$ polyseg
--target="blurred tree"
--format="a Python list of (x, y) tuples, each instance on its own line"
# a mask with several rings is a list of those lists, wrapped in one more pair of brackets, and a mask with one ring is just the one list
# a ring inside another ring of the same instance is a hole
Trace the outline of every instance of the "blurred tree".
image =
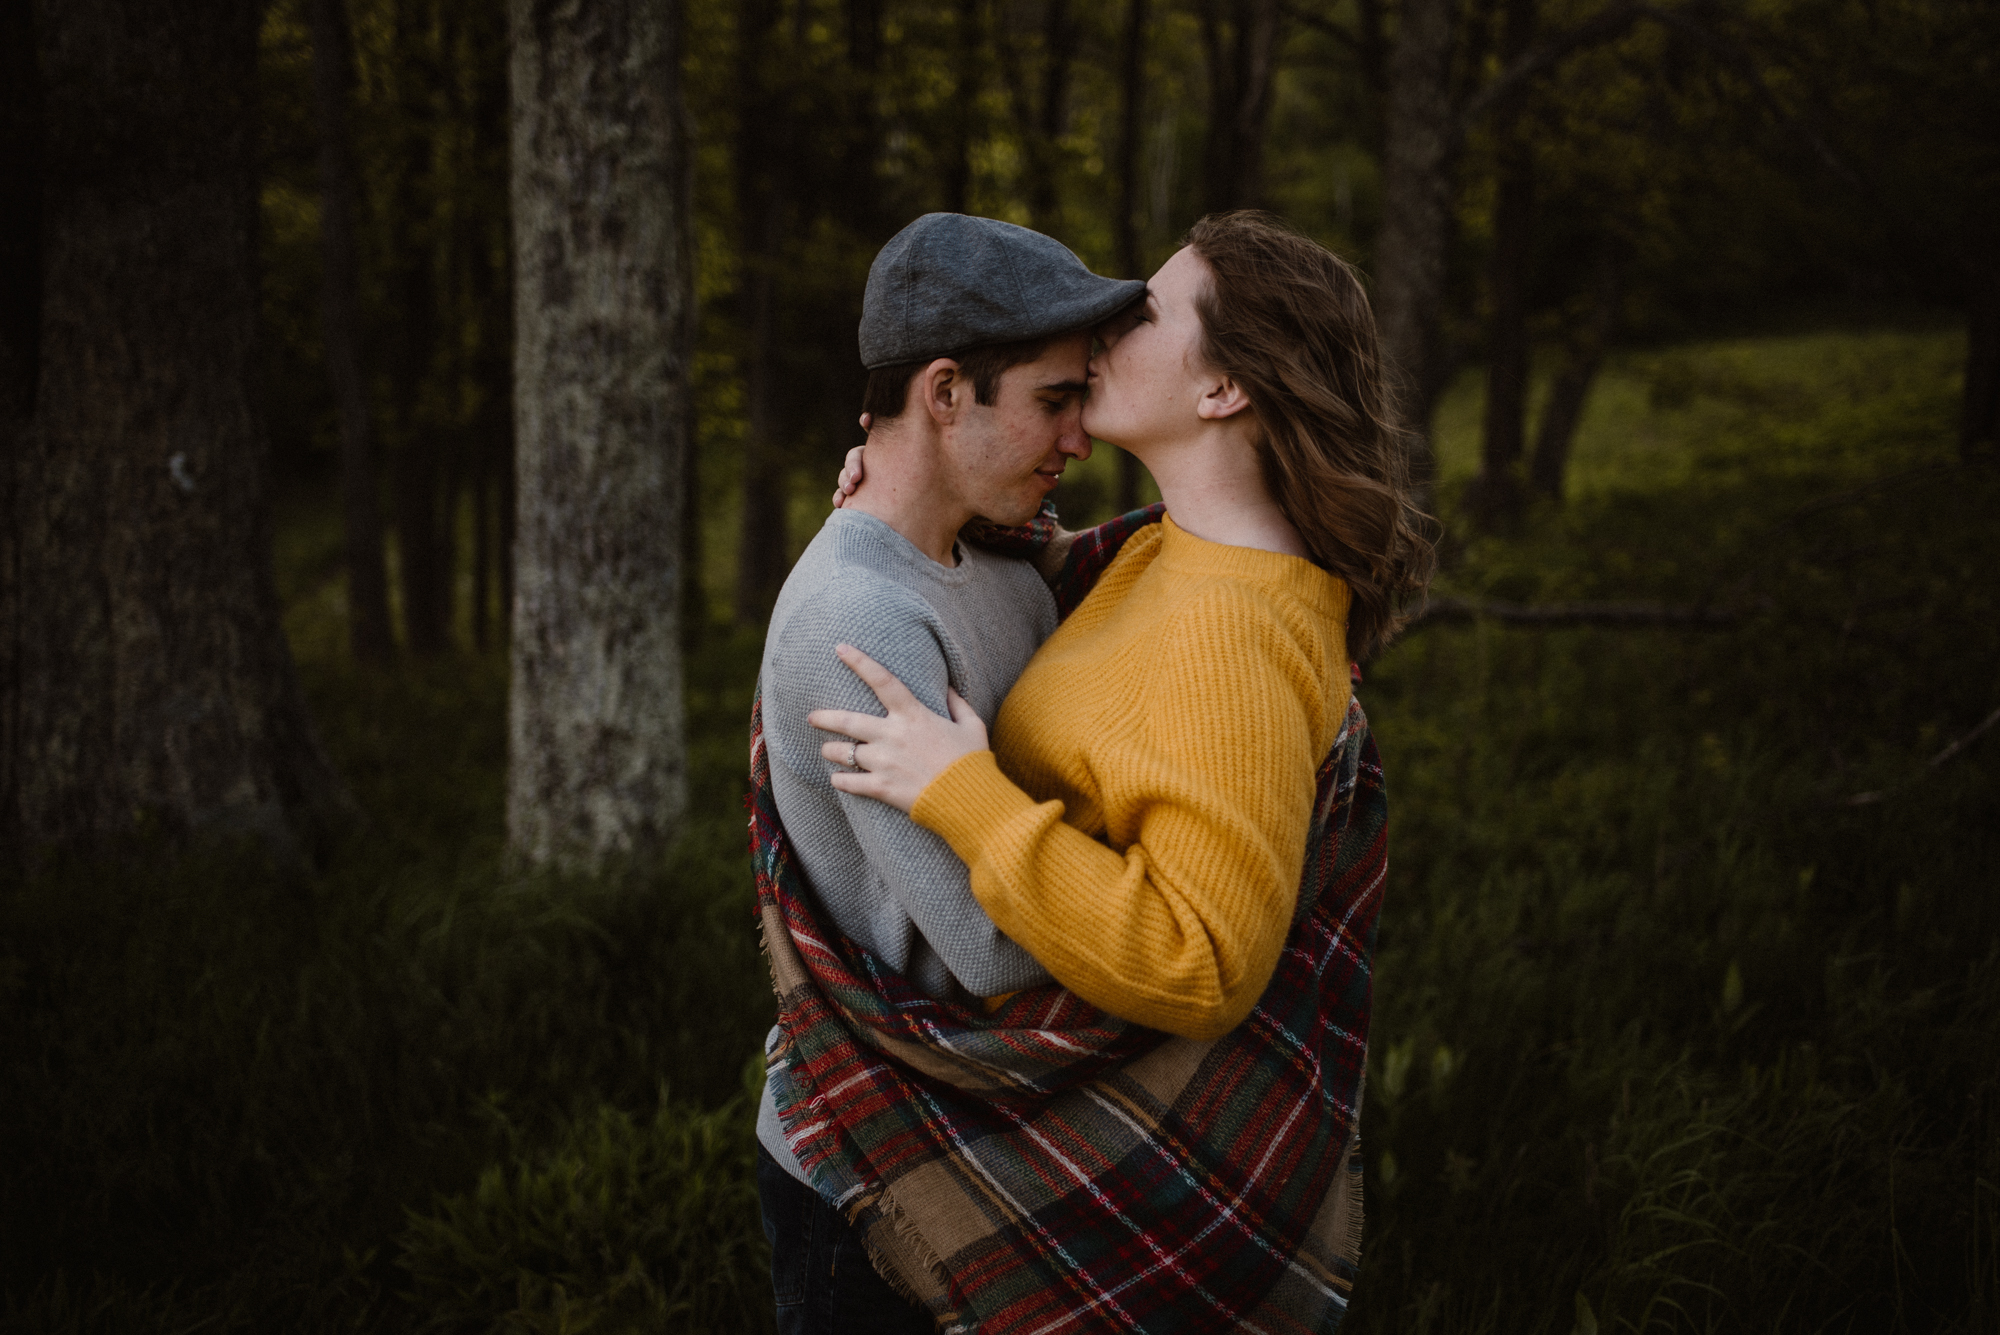
[[(1436, 353), (1437, 325), (1444, 297), (1453, 192), (1449, 161), (1454, 148), (1455, 121), (1449, 82), (1454, 44), (1455, 0), (1405, 0), (1387, 60), (1382, 220), (1373, 258), (1374, 300), (1384, 360), (1399, 386), (1398, 406), (1406, 427), (1427, 443), (1432, 403), (1443, 385)], [(1419, 485), (1428, 485), (1422, 469)], [(1420, 445), (1427, 460), (1428, 444)]]
[(1566, 322), (1564, 359), (1552, 382), (1539, 421), (1529, 471), (1529, 484), (1534, 493), (1560, 502), (1572, 443), (1588, 396), (1617, 326), (1624, 297), (1628, 262), (1622, 239), (1609, 235), (1600, 241), (1587, 310), (1580, 319)]
[(406, 648), (419, 655), (437, 655), (450, 647), (453, 549), (452, 500), (443, 454), (446, 445), (429, 396), (449, 334), (440, 284), (444, 182), (437, 144), (445, 129), (437, 105), (443, 91), (445, 63), (437, 46), (437, 0), (401, 0), (392, 7), (392, 59), (387, 68), (394, 107), (394, 135), (387, 156), (392, 181), (384, 220), (390, 245), (386, 258), (393, 313), (388, 342), (396, 350), (389, 377), (396, 447), (393, 474), (401, 609)]
[(0, 520), (0, 660), (0, 849), (12, 849), (19, 834), (20, 725), (18, 679), (22, 589), (15, 573), (20, 569), (21, 505), (18, 484), (34, 402), (39, 356), (41, 296), (41, 119), (33, 16), (31, 0), (0, 0), (0, 179), (7, 187), (0, 190)]
[[(193, 8), (66, 0), (34, 9), (42, 108), (39, 190), (40, 275), (33, 345), (35, 392), (27, 429), (10, 437), (11, 510), (2, 524), (18, 545), (0, 577), (18, 659), (4, 681), (11, 801), (5, 820), (15, 850), (151, 830), (173, 835), (252, 834), (283, 856), (309, 852), (349, 806), (313, 735), (282, 634), (271, 573), (265, 442), (254, 403), (256, 307), (251, 229), (255, 184), (250, 127), (256, 63), (257, 6), (245, 0)], [(10, 285), (10, 341), (17, 385), (23, 308), (19, 283)]]
[[(1139, 147), (1145, 113), (1144, 98), (1150, 0), (1127, 0), (1119, 47), (1119, 114), (1115, 158), (1116, 189), (1114, 225), (1119, 273), (1126, 278), (1148, 278), (1141, 245), (1138, 219), (1139, 197)], [(1114, 509), (1123, 514), (1138, 507), (1140, 492), (1140, 464), (1136, 457), (1123, 450), (1118, 452), (1118, 472)]]
[(1205, 140), (1205, 210), (1211, 212), (1262, 206), (1264, 145), (1281, 42), (1281, 16), (1278, 0), (1202, 0), (1200, 12), (1211, 94)]
[[(1469, 499), (1473, 512), (1488, 524), (1516, 517), (1524, 495), (1515, 471), (1523, 452), (1530, 358), (1529, 329), (1529, 287), (1534, 256), (1535, 137), (1523, 125), (1528, 88), (1522, 83), (1495, 104), (1493, 133), (1497, 143), (1497, 185), (1488, 286), (1487, 384), (1480, 470)], [(1536, 20), (1536, 0), (1503, 0), (1499, 54), (1504, 66), (1519, 61), (1532, 42)]]
[(973, 151), (979, 128), (979, 101), (983, 82), (981, 75), (984, 42), (980, 0), (957, 0), (951, 32), (952, 92), (943, 134), (942, 211), (964, 213), (971, 209), (973, 174)]
[(683, 677), (678, 620), (683, 431), (692, 357), (684, 342), (690, 296), (683, 189), (686, 151), (679, 62), (681, 6), (632, 0), (512, 0), (514, 256), (517, 271), (516, 432), (519, 508), (507, 815), (509, 848), (524, 864), (586, 870), (661, 854), (676, 833), (686, 804)]
[(995, 25), (994, 38), (1024, 152), (1025, 193), (1030, 227), (1049, 234), (1062, 233), (1060, 186), (1061, 141), (1068, 124), (1072, 65), (1078, 33), (1067, 0), (1044, 0), (1038, 44), (1025, 43), (1016, 25), (1003, 21)]
[(738, 314), (745, 344), (742, 357), (746, 417), (741, 458), (741, 517), (737, 550), (736, 621), (745, 628), (761, 625), (783, 583), (789, 562), (789, 468), (780, 415), (777, 306), (782, 244), (786, 236), (788, 191), (797, 162), (797, 128), (791, 121), (787, 81), (780, 78), (781, 0), (740, 0), (737, 6), (738, 130), (735, 161), (739, 279)]
[(386, 664), (392, 653), (383, 526), (362, 357), (359, 261), (355, 228), (360, 195), (349, 120), (353, 61), (347, 14), (342, 0), (309, 0), (315, 103), (320, 133), (322, 294), (322, 327), (326, 362), (339, 425), (341, 485), (350, 649), (357, 662), (374, 665)]

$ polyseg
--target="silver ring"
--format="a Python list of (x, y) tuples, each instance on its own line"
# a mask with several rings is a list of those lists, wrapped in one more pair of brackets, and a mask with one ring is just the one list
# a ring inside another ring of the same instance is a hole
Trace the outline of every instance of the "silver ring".
[(850, 740), (850, 754), (847, 764), (850, 769), (859, 771), (860, 767), (857, 760), (859, 741)]

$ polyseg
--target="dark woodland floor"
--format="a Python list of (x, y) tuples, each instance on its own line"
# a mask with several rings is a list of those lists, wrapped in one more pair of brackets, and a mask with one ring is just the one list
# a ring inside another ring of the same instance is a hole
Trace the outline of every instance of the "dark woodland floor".
[[(1728, 612), (1725, 629), (1521, 628), (1490, 621), (1426, 623), (1369, 668), (1362, 694), (1386, 755), (1393, 809), (1392, 883), (1382, 921), (1368, 1112), (1369, 1242), (1350, 1332), (1990, 1331), (2000, 1310), (2000, 728), (1950, 751), (2000, 704), (2000, 468), (1955, 461), (1956, 336), (1891, 330), (1756, 339), (1626, 354), (1609, 371), (1584, 429), (1569, 506), (1533, 513), (1514, 534), (1454, 540), (1441, 594), (1516, 603), (1638, 600)], [(324, 556), (331, 512), (290, 505), (279, 554), (295, 643), (325, 737), (374, 820), (325, 872), (287, 874), (227, 848), (171, 865), (139, 848), (10, 888), (1, 901), (0, 1324), (23, 1331), (766, 1330), (770, 1317), (751, 1191), (748, 1098), (770, 1002), (752, 925), (739, 795), (755, 638), (716, 629), (691, 663), (696, 821), (679, 855), (623, 884), (513, 884), (498, 871), (505, 666), (491, 655), (364, 677), (337, 661), (339, 594)], [(1446, 516), (1465, 475), (1476, 402), (1460, 393), (1439, 417)]]

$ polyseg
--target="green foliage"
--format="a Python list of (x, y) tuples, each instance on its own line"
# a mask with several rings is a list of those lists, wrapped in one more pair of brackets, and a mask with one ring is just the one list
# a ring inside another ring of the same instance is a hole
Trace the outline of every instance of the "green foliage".
[[(1533, 601), (1646, 597), (1732, 609), (1742, 624), (1729, 632), (1428, 627), (1370, 665), (1364, 691), (1392, 783), (1392, 868), (1377, 957), (1376, 1077), (1364, 1121), (1371, 1150), (1371, 1233), (1353, 1319), (1359, 1331), (1983, 1330), (2000, 1289), (2000, 1081), (1990, 1055), (2000, 1036), (2000, 789), (1990, 740), (1932, 771), (1926, 762), (2000, 704), (2000, 612), (1990, 571), (2000, 555), (2000, 477), (1952, 464), (1953, 339), (1889, 332), (1734, 341), (1633, 357), (1613, 376), (1578, 445), (1583, 487), (1567, 508), (1532, 514), (1523, 533), (1461, 548), (1442, 592)], [(1673, 406), (1638, 412), (1622, 385), (1650, 378)], [(1469, 475), (1465, 437), (1445, 435), (1446, 477)], [(1887, 789), (1889, 801), (1849, 808), (1842, 798)]]
[[(607, 1118), (640, 1113), (630, 1151), (656, 1182), (678, 1162), (670, 1133), (743, 1122), (740, 1073), (770, 1021), (769, 975), (757, 950), (739, 804), (748, 668), (741, 645), (719, 644), (691, 666), (697, 820), (670, 864), (590, 884), (520, 881), (498, 862), (505, 674), (498, 663), (468, 660), (378, 677), (323, 663), (305, 665), (317, 715), (373, 822), (316, 875), (265, 866), (251, 849), (222, 848), (173, 862), (140, 847), (97, 862), (55, 867), (0, 897), (0, 991), (10, 1019), (0, 1035), (0, 1137), (10, 1166), (0, 1181), (0, 1277), (23, 1330), (148, 1329), (192, 1312), (230, 1329), (398, 1327), (423, 1315), (403, 1294), (394, 1238), (407, 1212), (470, 1190), (486, 1165), (524, 1165)], [(685, 1243), (719, 1247), (704, 1266), (758, 1296), (768, 1282), (731, 1258), (755, 1209)], [(716, 1139), (702, 1174), (741, 1150)], [(663, 1081), (683, 1100), (654, 1114)]]
[(740, 1101), (704, 1114), (669, 1104), (663, 1088), (659, 1110), (649, 1126), (610, 1106), (565, 1124), (554, 1147), (539, 1155), (525, 1154), (517, 1132), (506, 1136), (508, 1166), (491, 1164), (471, 1193), (442, 1200), (431, 1214), (412, 1217), (399, 1261), (416, 1282), (417, 1297), (435, 1328), (563, 1333), (598, 1331), (758, 1330), (769, 1326), (768, 1251), (758, 1225), (754, 1180), (755, 1142), (751, 1121)]
[[(1952, 462), (1955, 339), (1920, 329), (1742, 339), (1627, 354), (1612, 366), (1582, 430), (1571, 502), (1455, 548), (1442, 591), (1471, 598), (1703, 600), (1740, 618), (1726, 631), (1424, 627), (1367, 667), (1363, 690), (1392, 785), (1391, 878), (1378, 940), (1374, 1064), (1365, 1114), (1370, 1229), (1351, 1332), (1986, 1332), (2000, 1302), (2000, 737), (1990, 733), (1933, 769), (1928, 762), (2000, 704), (2000, 476)], [(499, 659), (468, 657), (367, 675), (342, 665), (322, 508), (285, 509), (279, 573), (315, 716), (373, 823), (317, 873), (286, 872), (232, 848), (170, 862), (141, 847), (45, 873), (0, 893), (0, 1322), (26, 1332), (769, 1329), (744, 1090), (772, 1004), (754, 930), (740, 803), (757, 636), (713, 636), (690, 660), (692, 832), (670, 863), (594, 883), (523, 882), (500, 865), (505, 673)], [(1447, 518), (1465, 477), (1475, 405), (1450, 401), (1441, 438)]]

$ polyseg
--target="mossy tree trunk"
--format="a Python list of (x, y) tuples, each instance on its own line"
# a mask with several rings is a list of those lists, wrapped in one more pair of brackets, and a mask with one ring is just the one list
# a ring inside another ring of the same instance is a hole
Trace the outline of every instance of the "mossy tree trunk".
[(586, 871), (659, 854), (676, 834), (685, 805), (685, 735), (679, 619), (682, 451), (689, 372), (682, 118), (679, 112), (678, 4), (636, 0), (511, 0), (512, 186), (515, 267), (517, 532), (507, 830), (511, 851), (524, 865)]
[(139, 830), (170, 835), (248, 832), (288, 856), (307, 850), (348, 807), (313, 735), (282, 632), (271, 566), (265, 442), (250, 390), (258, 375), (252, 233), (256, 190), (251, 126), (258, 6), (246, 0), (192, 7), (64, 0), (36, 5), (33, 15), (41, 86), (40, 254), (32, 415), (13, 437), (10, 511), (0, 523), (15, 544), (2, 595), (16, 661), (6, 682), (12, 831), (19, 848), (83, 844)]

